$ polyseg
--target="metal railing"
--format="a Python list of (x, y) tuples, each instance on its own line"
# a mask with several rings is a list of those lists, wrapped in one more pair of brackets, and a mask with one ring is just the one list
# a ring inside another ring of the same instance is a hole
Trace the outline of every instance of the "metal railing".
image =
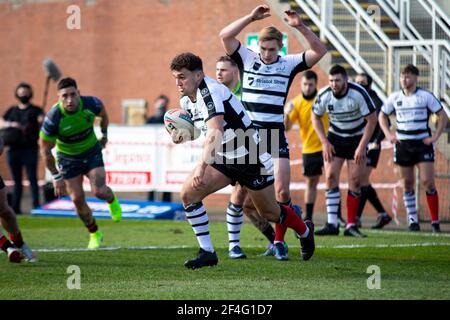
[[(411, 2), (416, 2), (422, 5), (425, 1), (415, 0), (409, 2), (404, 0), (386, 1), (377, 0), (378, 8), (376, 5), (370, 6), (365, 11), (356, 0), (296, 0), (302, 9), (321, 30), (321, 39), (327, 38), (356, 72), (366, 71), (374, 80), (374, 90), (383, 98), (398, 88), (400, 71), (401, 67), (408, 63), (420, 64), (421, 70), (420, 85), (432, 92), (449, 106), (450, 102), (450, 41), (445, 39), (439, 40), (426, 40), (419, 37), (419, 30), (408, 27), (414, 21), (410, 19), (405, 19), (405, 10), (411, 14)], [(403, 26), (402, 37), (406, 40), (393, 40), (388, 37), (381, 27), (379, 16), (381, 9), (388, 13), (396, 25)], [(442, 10), (427, 8), (426, 12), (436, 13), (440, 17), (435, 23), (442, 29), (442, 25), (445, 21), (445, 16)], [(448, 29), (443, 32), (432, 32), (436, 36), (446, 36)], [(343, 16), (350, 16), (355, 19), (339, 19)], [(400, 17), (395, 15), (396, 11)]]
[(411, 40), (415, 39), (426, 40), (446, 40), (450, 41), (450, 19), (434, 0), (398, 0), (394, 1), (384, 0), (376, 0), (377, 4), (388, 14), (394, 23), (400, 28), (401, 32), (411, 31), (401, 35), (401, 39), (405, 38)]
[[(296, 0), (302, 9), (321, 30), (321, 39), (327, 38), (340, 53), (344, 58), (358, 72), (367, 72), (374, 80), (374, 89), (382, 98), (386, 98), (386, 85), (388, 78), (388, 48), (387, 43), (389, 40), (380, 27), (374, 20), (356, 1), (350, 0), (335, 0), (331, 1), (323, 0)], [(362, 50), (364, 42), (370, 42), (370, 48), (366, 51)], [(351, 16), (355, 19), (338, 19), (342, 16)], [(376, 70), (370, 64), (379, 66)]]

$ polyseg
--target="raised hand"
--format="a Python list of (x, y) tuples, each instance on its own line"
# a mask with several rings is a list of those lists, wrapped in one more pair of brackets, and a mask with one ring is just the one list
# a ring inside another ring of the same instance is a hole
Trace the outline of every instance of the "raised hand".
[(292, 27), (302, 26), (303, 24), (303, 22), (299, 15), (293, 10), (287, 10), (286, 12), (285, 10), (286, 17), (284, 18), (284, 22), (285, 21)]
[(261, 5), (252, 10), (251, 14), (252, 20), (260, 20), (268, 17), (271, 16), (269, 6), (265, 5)]

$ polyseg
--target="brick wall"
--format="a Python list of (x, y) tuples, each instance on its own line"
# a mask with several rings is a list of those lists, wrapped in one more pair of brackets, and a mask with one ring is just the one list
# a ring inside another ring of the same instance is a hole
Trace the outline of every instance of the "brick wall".
[[(40, 0), (14, 6), (8, 2), (0, 1), (0, 14), (2, 21), (0, 55), (0, 73), (2, 77), (0, 88), (0, 114), (4, 113), (8, 105), (14, 103), (13, 90), (18, 82), (27, 81), (33, 85), (35, 92), (34, 103), (41, 104), (45, 80), (41, 61), (47, 57), (52, 58), (60, 68), (64, 76), (74, 77), (78, 82), (82, 94), (98, 96), (105, 102), (112, 123), (119, 124), (123, 123), (122, 99), (139, 98), (146, 99), (150, 106), (154, 98), (162, 92), (170, 97), (172, 106), (177, 106), (177, 92), (169, 70), (169, 62), (178, 52), (191, 51), (203, 57), (206, 74), (215, 77), (215, 60), (223, 52), (218, 36), (222, 27), (250, 11), (262, 1), (254, 0), (239, 1), (209, 0), (169, 0), (161, 1), (151, 0), (44, 1)], [(251, 24), (239, 38), (243, 41), (245, 32), (257, 32), (267, 24), (273, 24), (289, 36), (289, 52), (298, 52), (304, 50), (276, 13), (269, 19)], [(81, 30), (70, 30), (66, 28), (67, 6), (75, 4), (81, 8)], [(389, 182), (394, 180), (388, 155), (383, 151), (381, 168), (375, 176), (374, 181)], [(293, 182), (302, 180), (301, 165), (293, 166)], [(56, 99), (55, 84), (51, 83), (47, 109)], [(5, 155), (0, 158), (1, 175), (8, 179), (9, 174), (5, 165)], [(291, 88), (289, 99), (299, 93), (299, 76)], [(315, 66), (320, 78), (320, 86), (326, 85), (326, 74)], [(294, 191), (294, 201), (303, 203), (303, 192)], [(214, 197), (214, 204), (225, 205), (226, 197)], [(298, 134), (293, 132), (289, 134), (291, 143), (298, 144)], [(323, 192), (319, 192), (318, 209), (323, 211)], [(384, 201), (390, 203), (390, 193), (380, 192)], [(299, 152), (294, 149), (294, 158), (299, 158)], [(44, 172), (41, 166), (40, 174), (42, 178)]]

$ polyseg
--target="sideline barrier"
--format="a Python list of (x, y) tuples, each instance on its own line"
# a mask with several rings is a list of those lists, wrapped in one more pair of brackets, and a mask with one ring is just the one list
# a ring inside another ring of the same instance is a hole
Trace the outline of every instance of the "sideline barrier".
[[(122, 208), (122, 219), (156, 220), (158, 219), (179, 220), (184, 220), (185, 218), (183, 207), (180, 203), (161, 202), (134, 200), (119, 200)], [(77, 217), (74, 205), (69, 197), (63, 197), (47, 203), (38, 208), (31, 210), (31, 216), (37, 216), (64, 217)], [(86, 200), (93, 213), (93, 217), (97, 218), (111, 219), (111, 216), (108, 209), (108, 205), (105, 201), (94, 198), (87, 198)]]

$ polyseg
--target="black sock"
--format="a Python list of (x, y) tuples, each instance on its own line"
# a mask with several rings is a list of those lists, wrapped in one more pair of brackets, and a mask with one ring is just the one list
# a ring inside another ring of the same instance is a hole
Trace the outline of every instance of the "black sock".
[(275, 231), (271, 224), (269, 223), (267, 223), (267, 227), (262, 232), (266, 237), (269, 241), (271, 243), (273, 243), (275, 239)]
[(338, 209), (337, 214), (338, 218), (342, 218), (341, 209), (341, 201), (339, 201)]
[(377, 211), (379, 213), (386, 212), (384, 208), (379, 199), (375, 189), (370, 185), (368, 187), (367, 195), (368, 193), (367, 197), (370, 202)]
[(364, 208), (368, 198), (368, 190), (369, 186), (362, 186), (361, 189), (361, 194), (359, 206), (357, 212), (357, 217), (360, 218), (361, 218)]
[(312, 220), (314, 206), (314, 202), (312, 203), (306, 203), (306, 216), (305, 220)]

